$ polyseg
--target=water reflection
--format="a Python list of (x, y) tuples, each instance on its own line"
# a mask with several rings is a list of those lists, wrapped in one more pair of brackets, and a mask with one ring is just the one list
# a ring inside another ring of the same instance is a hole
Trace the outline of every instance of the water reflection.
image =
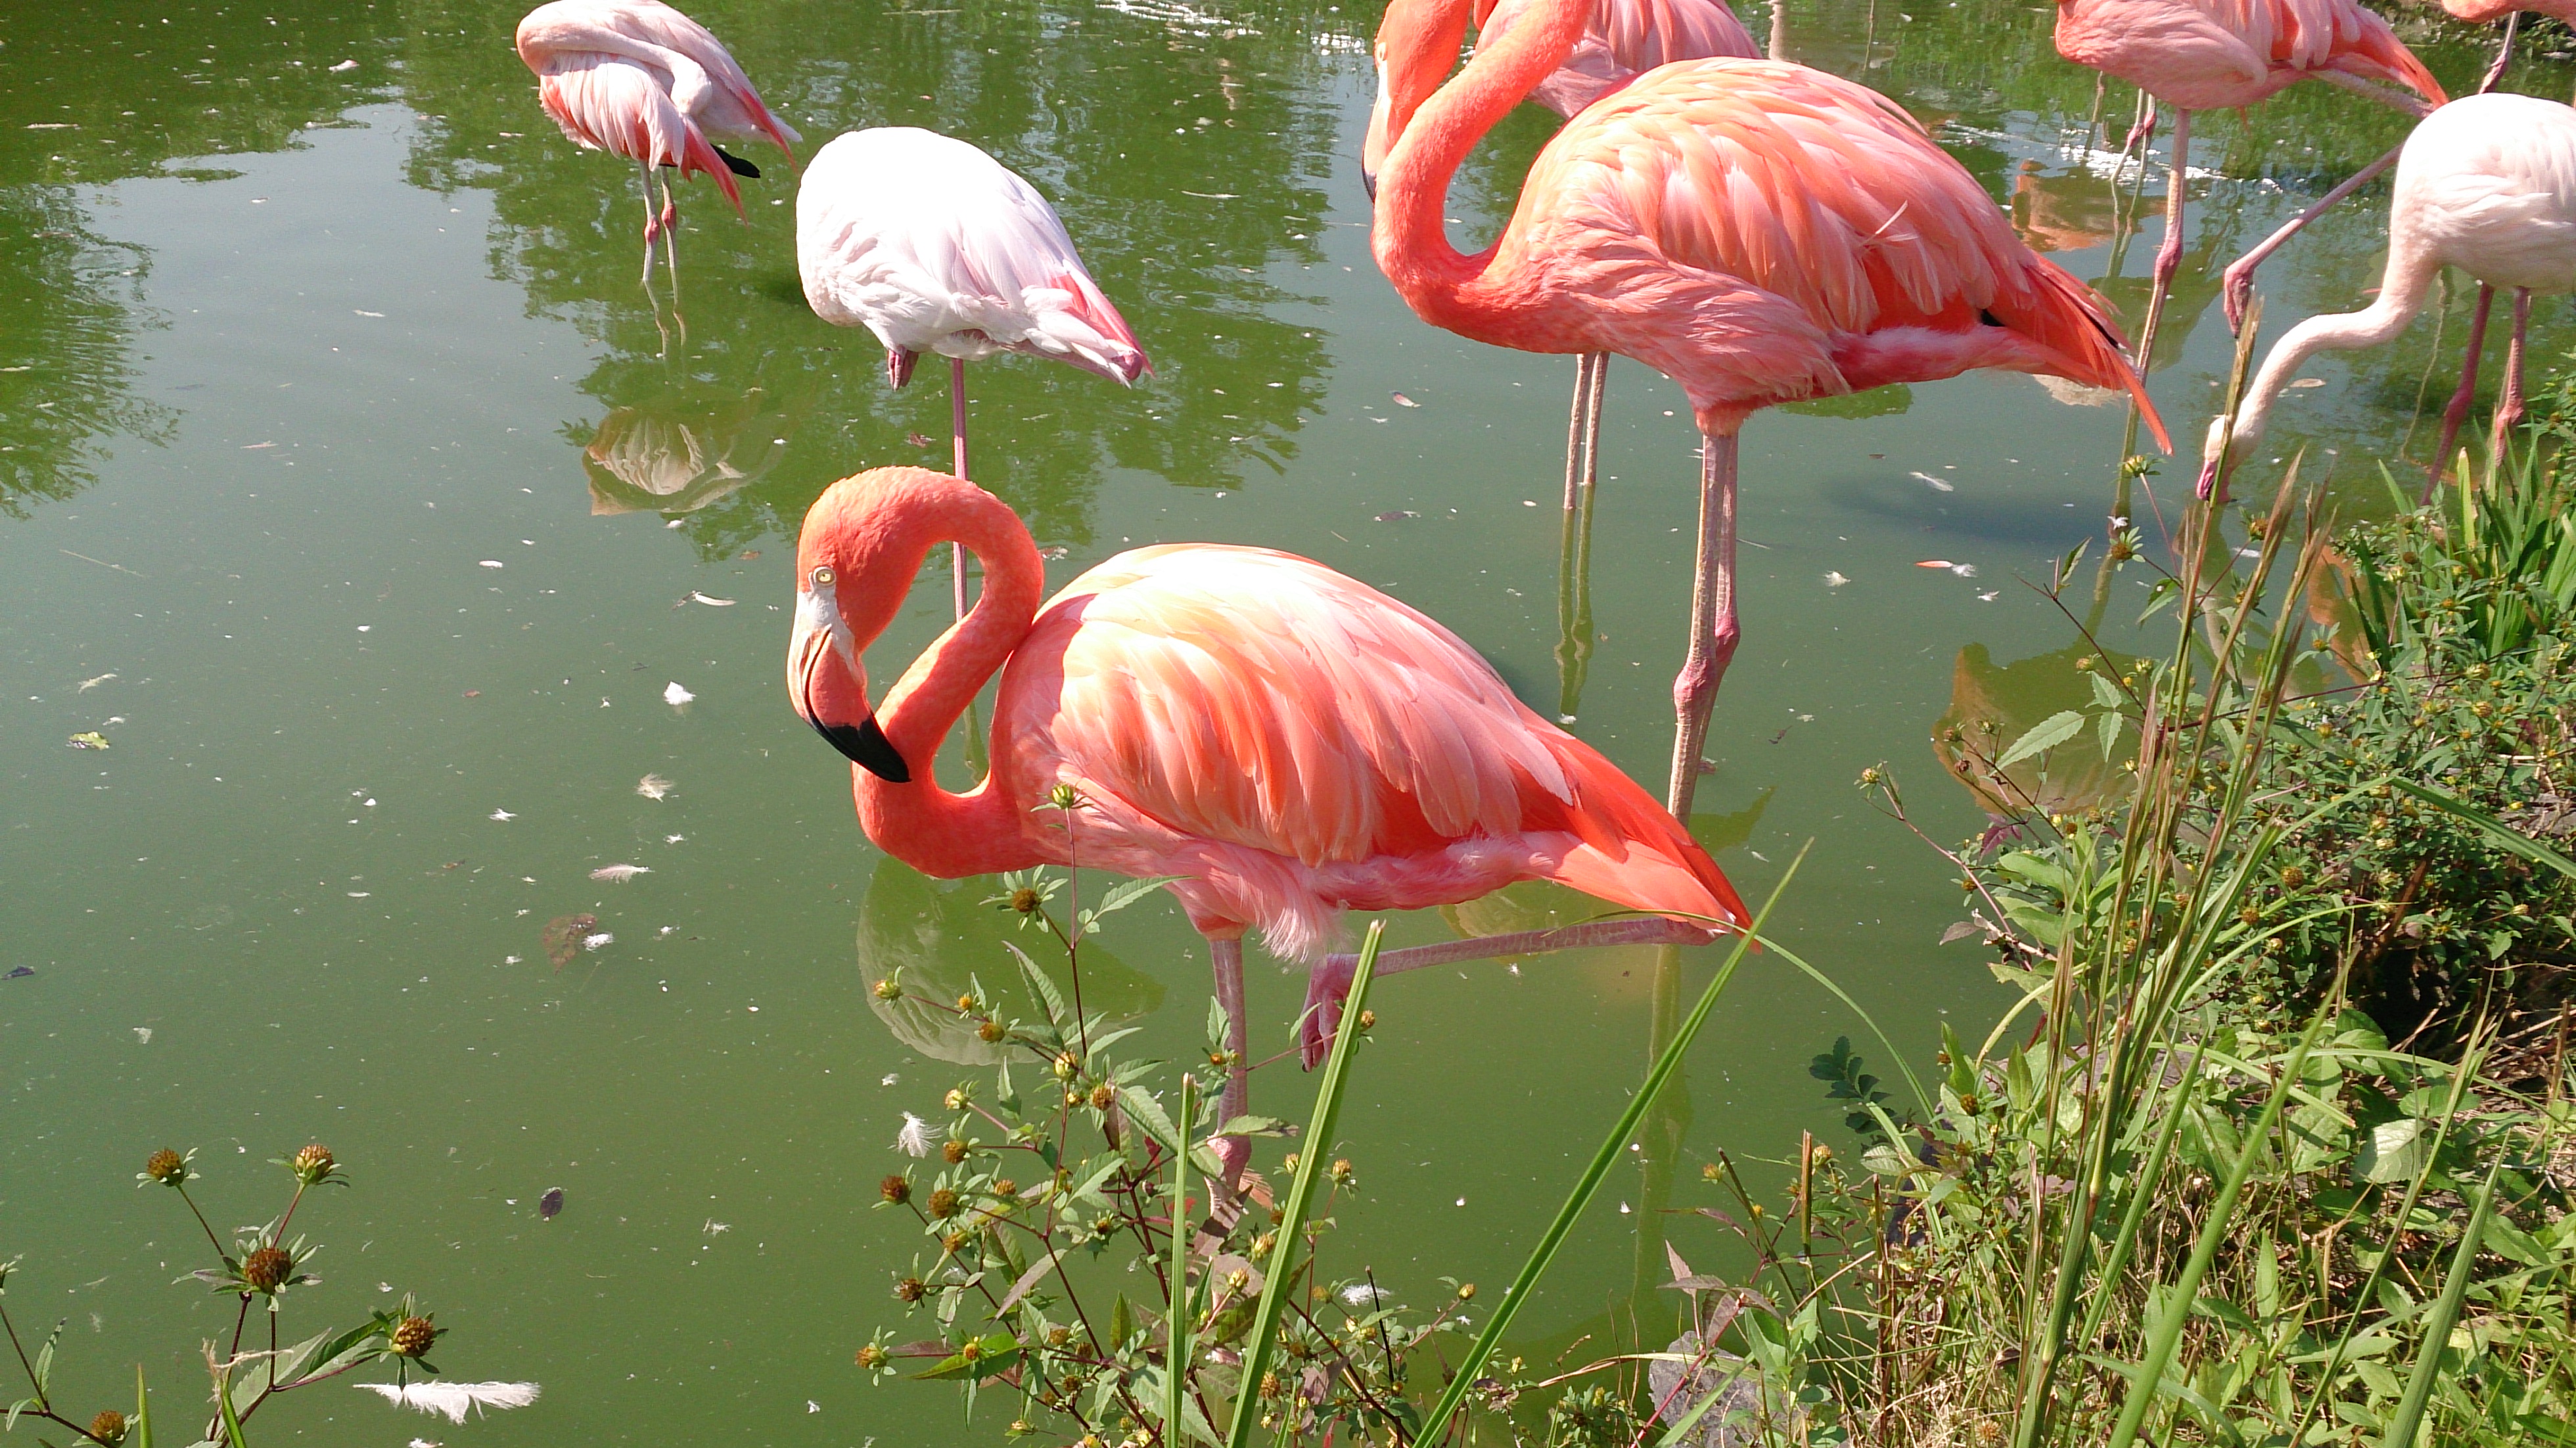
[[(2092, 716), (2100, 712), (2093, 680), (2123, 676), (2138, 662), (2133, 656), (2105, 652), (2082, 640), (2059, 650), (1998, 667), (1983, 643), (1962, 647), (1955, 664), (1950, 705), (1932, 726), (1932, 752), (1991, 819), (2001, 821), (2034, 814), (2074, 814), (2089, 811), (2130, 784), (2124, 761), (2133, 758), (2138, 740), (2133, 726), (2123, 725), (2107, 756)], [(2087, 714), (2086, 726), (2056, 747), (1998, 768), (1997, 762), (2033, 727), (2067, 710)]]
[(0, 515), (24, 518), (33, 504), (64, 499), (97, 481), (96, 467), (108, 456), (106, 438), (121, 434), (164, 445), (174, 432), (176, 412), (136, 394), (136, 335), (151, 322), (140, 300), (150, 257), (139, 248), (114, 244), (88, 230), (81, 208), (67, 187), (23, 186), (0, 190), (0, 232), (13, 240), (0, 250), (0, 313), (11, 320), (0, 346)]
[(594, 516), (646, 511), (675, 516), (699, 511), (766, 477), (784, 457), (797, 419), (774, 407), (764, 390), (756, 387), (713, 410), (678, 398), (613, 409), (598, 425), (581, 454)]
[[(862, 904), (856, 956), (866, 1000), (896, 1038), (925, 1057), (967, 1066), (993, 1066), (1004, 1060), (1005, 1047), (981, 1040), (974, 1022), (929, 1002), (955, 999), (979, 988), (1000, 1020), (1041, 1020), (1044, 1012), (1007, 947), (1025, 950), (1070, 1001), (1074, 978), (1049, 938), (1019, 928), (1020, 917), (982, 903), (1000, 892), (996, 876), (937, 881), (888, 856), (878, 863)], [(1126, 965), (1096, 943), (1085, 943), (1081, 956), (1080, 997), (1086, 1015), (1105, 1015), (1113, 1026), (1146, 1016), (1162, 1004), (1162, 983)], [(900, 969), (906, 994), (892, 1002), (880, 998), (873, 988)]]

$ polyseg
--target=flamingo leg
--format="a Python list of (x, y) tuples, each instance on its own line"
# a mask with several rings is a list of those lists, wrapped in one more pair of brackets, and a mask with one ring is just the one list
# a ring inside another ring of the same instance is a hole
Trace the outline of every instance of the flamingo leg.
[[(1708, 943), (1718, 933), (1712, 925), (1657, 916), (1592, 922), (1558, 928), (1480, 937), (1382, 952), (1376, 958), (1373, 978), (1462, 961), (1529, 955), (1574, 948), (1632, 945), (1695, 945)], [(1330, 954), (1310, 972), (1305, 1009), (1298, 1023), (1303, 1059), (1309, 1069), (1320, 1063), (1338, 1027), (1343, 1002), (1355, 978), (1357, 957), (1348, 953)]]
[(1596, 490), (1584, 487), (1577, 505), (1563, 515), (1560, 562), (1559, 595), (1560, 638), (1555, 653), (1560, 675), (1559, 724), (1573, 724), (1579, 709), (1580, 695), (1588, 673), (1588, 662), (1594, 647), (1594, 617), (1589, 587), (1589, 561)]
[(2135, 354), (2141, 375), (2152, 369), (2154, 342), (2171, 284), (2179, 269), (2182, 254), (2188, 145), (2191, 112), (2178, 109), (2175, 114), (2168, 194), (2166, 199), (2164, 236), (2155, 259), (2149, 303)]
[[(1248, 1039), (1241, 938), (1228, 939), (1209, 938), (1217, 999), (1227, 1018), (1225, 1047), (1229, 1057), (1229, 1076), (1221, 1097), (1218, 1126), (1245, 1114), (1248, 1108)], [(1250, 1139), (1230, 1135), (1219, 1139), (1216, 1150), (1225, 1168), (1221, 1179), (1225, 1191), (1231, 1194), (1250, 1158)]]
[(2490, 467), (2500, 466), (2506, 456), (2511, 434), (2524, 415), (2523, 374), (2531, 296), (2529, 288), (2517, 288), (2514, 295), (2511, 335), (2508, 348), (2503, 389), (2494, 418), (2491, 438)]
[(2449, 469), (2453, 447), (2472, 406), (2483, 346), (2494, 298), (2494, 287), (2481, 283), (2466, 342), (2464, 363), (2459, 385), (2444, 412), (2444, 423), (2433, 456), (2433, 462), (2425, 487), (2422, 501), (2429, 502), (2433, 492)]
[[(954, 475), (963, 480), (968, 478), (967, 420), (964, 358), (951, 357), (952, 434)], [(952, 543), (952, 579), (955, 617), (962, 620), (967, 610), (967, 556), (963, 543)]]
[(1685, 660), (1672, 688), (1678, 719), (1667, 804), (1676, 818), (1687, 824), (1691, 802), (1703, 764), (1703, 750), (1716, 695), (1740, 637), (1735, 602), (1735, 569), (1738, 438), (1733, 431), (1703, 435), (1703, 474), (1690, 638)]
[[(1594, 469), (1590, 454), (1597, 437), (1598, 401), (1594, 394), (1599, 378), (1594, 362), (1605, 354), (1585, 353), (1578, 355), (1577, 374), (1569, 419), (1563, 509), (1571, 514), (1578, 506), (1578, 490), (1590, 482)], [(1587, 432), (1586, 424), (1587, 414), (1595, 420), (1595, 430)]]
[(653, 246), (659, 231), (659, 219), (653, 204), (651, 175), (649, 165), (639, 160), (639, 186), (642, 196), (645, 218), (643, 230), (644, 256), (641, 283), (649, 286), (655, 262)]
[(2392, 149), (2345, 181), (2225, 269), (2223, 276), (2222, 303), (2231, 333), (2241, 329), (2246, 300), (2250, 297), (2253, 271), (2269, 256), (2314, 219), (2381, 174), (2399, 159), (2403, 146)]
[(2478, 88), (2478, 94), (2490, 93), (2499, 84), (2508, 66), (2521, 12), (2517, 10), (2508, 13), (2497, 55)]
[(672, 281), (675, 307), (679, 304), (677, 291), (679, 271), (676, 258), (676, 207), (672, 198), (667, 178), (662, 178), (660, 184), (663, 205), (659, 217), (661, 234), (664, 245), (667, 264)]

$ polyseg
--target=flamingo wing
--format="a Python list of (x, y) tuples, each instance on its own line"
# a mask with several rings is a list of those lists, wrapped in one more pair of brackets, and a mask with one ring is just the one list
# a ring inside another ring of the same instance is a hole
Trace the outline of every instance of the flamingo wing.
[[(2036, 348), (2035, 363), (2094, 386), (2137, 390), (2106, 302), (2022, 243), (1999, 204), (1900, 107), (1869, 89), (1801, 65), (1722, 58), (1661, 67), (1580, 114), (1539, 156), (1495, 269), (1517, 245), (1530, 251), (1521, 264), (1545, 270), (1571, 260), (1577, 282), (1595, 296), (1615, 296), (1613, 271), (1668, 272), (1714, 294), (1742, 334), (1715, 347), (1699, 344), (1664, 358), (1610, 343), (1679, 377), (1695, 368), (1725, 371), (1744, 395), (1770, 398), (1846, 390), (1833, 352), (1848, 339), (1901, 330), (1982, 340), (1981, 328), (2000, 328)], [(1649, 315), (1636, 330), (1651, 335), (1659, 323)], [(1964, 365), (2015, 365), (1991, 356)]]
[[(1045, 738), (1056, 755), (1052, 770), (1177, 834), (1287, 857), (1318, 873), (1402, 874), (1406, 861), (1441, 861), (1458, 844), (1490, 840), (1502, 848), (1535, 831), (1566, 842), (1554, 869), (1532, 869), (1632, 907), (1745, 919), (1740, 901), (1705, 854), (1646, 793), (1597, 753), (1524, 708), (1484, 660), (1446, 628), (1400, 602), (1304, 558), (1253, 548), (1178, 544), (1123, 553), (1076, 579), (1042, 614), (1008, 666), (996, 738)], [(1487, 880), (1409, 904), (1445, 903), (1482, 893), (1501, 881)]]
[(739, 211), (741, 198), (730, 171), (702, 132), (681, 112), (654, 74), (642, 65), (607, 53), (583, 51), (551, 55), (540, 75), (540, 102), (570, 140), (587, 149), (602, 150), (649, 165), (676, 167), (684, 176), (695, 171), (710, 174)]
[(2275, 67), (2307, 71), (2334, 70), (2415, 91), (2432, 106), (2446, 102), (2445, 90), (2380, 16), (2353, 0), (2200, 0), (2219, 23), (2234, 31)]
[[(1584, 35), (1559, 69), (1536, 86), (1532, 98), (1568, 116), (1644, 72), (1669, 63), (1713, 57), (1754, 58), (1764, 53), (1730, 9), (1717, 0), (1595, 0)], [(1544, 0), (1488, 0), (1478, 6), (1476, 50), (1486, 51)]]
[(675, 101), (705, 129), (724, 136), (765, 137), (793, 159), (791, 144), (802, 137), (769, 110), (730, 51), (699, 22), (660, 0), (588, 0), (599, 5), (611, 25), (625, 35), (662, 48), (688, 61), (689, 68), (675, 67)]
[(1128, 383), (1151, 368), (1131, 329), (1092, 279), (1052, 207), (1030, 184), (972, 145), (917, 128), (878, 128), (839, 136), (813, 158), (798, 196), (798, 252), (808, 300), (827, 321), (870, 327), (889, 348), (975, 358), (1001, 349), (1052, 358)]

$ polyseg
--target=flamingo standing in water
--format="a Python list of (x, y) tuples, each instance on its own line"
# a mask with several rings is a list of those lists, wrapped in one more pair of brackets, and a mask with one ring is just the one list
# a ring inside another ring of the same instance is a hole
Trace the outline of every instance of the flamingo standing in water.
[(654, 240), (660, 236), (676, 277), (675, 208), (666, 180), (658, 213), (652, 202), (652, 169), (659, 165), (712, 176), (739, 213), (742, 205), (734, 175), (759, 177), (757, 167), (716, 147), (710, 137), (742, 141), (769, 140), (791, 159), (799, 134), (770, 112), (726, 48), (703, 26), (660, 0), (555, 0), (532, 11), (519, 22), (514, 41), (521, 59), (539, 78), (541, 103), (569, 139), (583, 148), (606, 151), (637, 163), (644, 192), (644, 280), (651, 280)]
[(2505, 24), (2497, 56), (2481, 84), (2481, 93), (2492, 90), (2501, 79), (2509, 60), (2520, 13), (2528, 10), (2576, 27), (2576, 0), (2441, 0), (2442, 8), (2455, 19), (2474, 24), (2484, 24), (2503, 19)]
[[(2054, 44), (2062, 57), (2134, 84), (2149, 98), (2131, 143), (2151, 137), (2158, 100), (2175, 108), (2164, 234), (2156, 259), (2137, 357), (2148, 368), (2162, 310), (2181, 257), (2190, 120), (2194, 111), (2251, 107), (2303, 79), (2316, 78), (2419, 116), (2447, 100), (2441, 86), (2382, 19), (2353, 0), (2059, 0)], [(2232, 328), (2241, 316), (2241, 297), (2254, 266), (2300, 227), (2377, 174), (2394, 153), (2341, 185), (2228, 270), (2225, 305)]]
[[(1030, 183), (972, 144), (916, 128), (892, 127), (845, 133), (826, 145), (809, 166), (797, 197), (797, 255), (805, 297), (828, 324), (867, 327), (887, 349), (887, 380), (898, 389), (908, 383), (921, 352), (935, 352), (950, 358), (954, 472), (968, 476), (965, 362), (1005, 352), (1052, 358), (1129, 385), (1152, 368), (1128, 325), (1091, 277), (1054, 209)], [(966, 614), (964, 551), (953, 554), (955, 613)]]
[(1467, 0), (1397, 0), (1377, 36), (1383, 102), (1372, 119), (1363, 165), (1377, 174), (1373, 254), (1398, 291), (1423, 319), (1476, 340), (1535, 352), (1621, 352), (1681, 383), (1703, 434), (1702, 497), (1689, 651), (1674, 688), (1678, 723), (1667, 808), (1687, 819), (1714, 697), (1739, 635), (1734, 597), (1737, 432), (1753, 411), (1783, 403), (1997, 366), (2130, 391), (2163, 438), (2100, 297), (2023, 245), (1984, 188), (1892, 103), (1860, 86), (1790, 62), (1720, 59), (1661, 66), (1584, 110), (1540, 152), (1502, 238), (1475, 257), (1457, 253), (1444, 234), (1443, 201), (1455, 169), (1486, 131), (1574, 50), (1588, 18), (1587, 0), (1546, 0), (1444, 86), (1467, 16)]
[[(850, 760), (858, 818), (872, 842), (928, 875), (952, 878), (1052, 863), (1164, 877), (1210, 946), (1232, 1062), (1220, 1120), (1243, 1114), (1248, 1088), (1241, 938), (1256, 926), (1273, 952), (1311, 964), (1309, 1046), (1325, 1037), (1352, 975), (1349, 958), (1324, 955), (1343, 910), (1403, 910), (1471, 900), (1517, 880), (1554, 879), (1648, 916), (1381, 953), (1376, 971), (1587, 944), (1702, 942), (1749, 919), (1727, 878), (1671, 816), (1595, 750), (1535, 716), (1467, 644), (1416, 610), (1309, 560), (1267, 550), (1197, 543), (1147, 547), (1108, 558), (1042, 605), (1043, 566), (1028, 531), (1002, 502), (958, 477), (891, 467), (834, 483), (812, 506), (802, 528), (787, 684), (796, 710)], [(973, 549), (987, 577), (977, 603), (872, 706), (860, 655), (899, 611), (927, 549), (943, 541)], [(956, 719), (998, 670), (988, 775), (963, 795), (941, 788), (930, 766)], [(1064, 814), (1043, 807), (1060, 784), (1085, 802)], [(1228, 1138), (1229, 1180), (1243, 1166), (1249, 1142)]]
[(2391, 341), (2414, 319), (2441, 267), (2455, 264), (2481, 282), (2481, 303), (2469, 336), (2462, 380), (2446, 411), (2432, 477), (2439, 479), (2471, 402), (2493, 289), (2514, 289), (2514, 321), (2504, 389), (2495, 418), (2493, 444), (2497, 457), (2521, 411), (2523, 354), (2531, 293), (2576, 291), (2576, 109), (2554, 101), (2490, 92), (2449, 103), (2418, 124), (2400, 150), (2389, 227), (2389, 250), (2379, 294), (2363, 311), (2310, 317), (2281, 336), (2248, 388), (2231, 434), (2223, 417), (2211, 422), (2198, 489), (2205, 498), (2223, 478), (2226, 465), (2262, 436), (2272, 406), (2302, 363), (2320, 349), (2359, 349)]
[[(1606, 94), (1626, 86), (1639, 75), (1667, 63), (1719, 57), (1756, 58), (1764, 53), (1722, 0), (1593, 0), (1584, 33), (1566, 59), (1532, 88), (1529, 99), (1569, 119)], [(1592, 352), (1579, 355), (1569, 432), (1564, 507), (1575, 510), (1579, 488), (1590, 488), (1597, 473), (1597, 445), (1609, 352)], [(1545, 0), (1475, 0), (1476, 50), (1481, 53), (1495, 45)]]

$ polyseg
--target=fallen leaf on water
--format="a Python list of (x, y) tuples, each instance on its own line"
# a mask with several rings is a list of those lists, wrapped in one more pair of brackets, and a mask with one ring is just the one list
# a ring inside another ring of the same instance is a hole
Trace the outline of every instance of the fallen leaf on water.
[(627, 883), (639, 874), (652, 872), (650, 868), (628, 863), (619, 863), (600, 867), (588, 873), (592, 880), (614, 883)]
[(1391, 395), (1393, 401), (1399, 406), (1407, 408), (1419, 408), (1420, 404), (1403, 393), (1394, 391)]
[(761, 557), (761, 550), (754, 549), (744, 551), (738, 555), (740, 560), (747, 561), (756, 560)]
[(548, 1189), (542, 1196), (539, 1203), (540, 1219), (550, 1220), (560, 1213), (564, 1205), (565, 1190), (559, 1186)]
[(86, 750), (105, 750), (111, 747), (108, 741), (97, 731), (83, 731), (69, 736), (68, 744), (70, 748)]
[(696, 696), (690, 691), (675, 681), (667, 684), (663, 697), (668, 704), (676, 708), (684, 706), (694, 700)]
[(906, 435), (906, 441), (908, 445), (918, 448), (926, 448), (934, 445), (934, 439), (917, 432), (911, 432)]
[(672, 782), (656, 774), (648, 774), (641, 779), (636, 787), (636, 793), (648, 799), (658, 801), (667, 797), (672, 788)]
[(464, 691), (463, 697), (470, 698), (478, 698), (481, 692), (475, 688)]
[(541, 931), (541, 943), (543, 951), (551, 965), (558, 971), (580, 952), (584, 939), (594, 931), (598, 923), (597, 917), (589, 913), (579, 913), (555, 918), (547, 923)]
[(19, 965), (8, 971), (5, 977), (0, 978), (15, 979), (33, 976), (36, 972), (32, 966)]

